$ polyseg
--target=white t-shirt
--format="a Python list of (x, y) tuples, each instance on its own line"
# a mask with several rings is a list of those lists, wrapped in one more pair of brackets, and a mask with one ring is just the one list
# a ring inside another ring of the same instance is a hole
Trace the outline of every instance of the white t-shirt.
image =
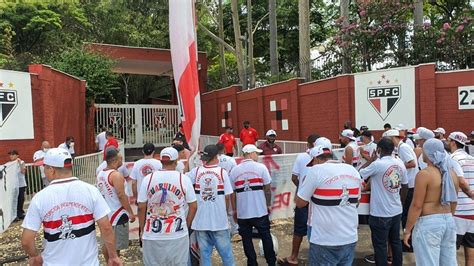
[(218, 166), (223, 168), (230, 174), (233, 168), (237, 166), (237, 164), (234, 158), (226, 155), (225, 154), (221, 154), (220, 156), (219, 154), (219, 162)]
[(209, 165), (193, 168), (188, 174), (192, 181), (197, 199), (198, 207), (196, 215), (192, 224), (192, 230), (211, 231), (215, 231), (226, 230), (230, 227), (228, 225), (225, 195), (229, 195), (233, 193), (232, 186), (227, 172), (222, 168), (215, 165)]
[(95, 187), (79, 180), (75, 177), (71, 177), (52, 181), (49, 186), (37, 193), (33, 198), (30, 204), (23, 222), (22, 227), (36, 232), (39, 232), (42, 224), (44, 229), (44, 237), (42, 257), (44, 265), (99, 265), (95, 226), (95, 221), (107, 216), (110, 211), (103, 197)]
[(147, 211), (143, 235), (143, 239), (150, 240), (163, 240), (178, 239), (188, 235), (188, 227), (186, 221), (186, 216), (187, 204), (196, 201), (196, 196), (191, 182), (188, 177), (176, 171), (160, 170), (147, 175), (144, 179), (138, 193), (138, 203), (147, 202)]
[(299, 182), (303, 182), (305, 176), (309, 168), (307, 165), (312, 159), (310, 155), (307, 152), (298, 154), (293, 165), (292, 174), (298, 177)]
[(415, 144), (413, 140), (409, 138), (408, 138), (404, 141), (402, 141), (411, 147), (413, 149), (415, 148)]
[[(347, 144), (346, 149), (348, 148), (352, 149), (353, 153), (352, 157), (352, 164), (354, 167), (358, 167), (360, 163), (360, 156), (359, 147), (356, 142), (357, 141), (351, 141)], [(344, 154), (341, 158), (343, 163), (344, 161), (345, 163), (345, 152), (344, 150)]]
[[(121, 173), (124, 178), (127, 178), (130, 174), (128, 169), (125, 164), (123, 164), (116, 170)], [(96, 168), (96, 176), (103, 170), (107, 167), (107, 163), (108, 162), (104, 161)]]
[[(363, 153), (365, 156), (372, 157), (373, 153), (376, 152), (377, 148), (377, 144), (372, 141), (370, 143), (366, 144), (365, 143), (362, 147), (361, 153)], [(358, 167), (358, 169), (366, 163), (367, 163), (367, 161), (361, 154), (360, 158), (360, 163)]]
[(137, 189), (141, 188), (141, 184), (144, 177), (153, 172), (162, 169), (162, 165), (160, 161), (156, 159), (152, 158), (148, 158), (150, 159), (141, 159), (135, 162), (133, 167), (130, 173), (130, 178), (137, 181)]
[(370, 213), (371, 216), (382, 217), (393, 217), (402, 213), (402, 206), (399, 193), (402, 185), (408, 184), (407, 171), (403, 163), (400, 159), (389, 156), (385, 156), (371, 163), (369, 166), (359, 171), (361, 176), (366, 180), (370, 177), (371, 182)]
[(179, 173), (184, 174), (185, 169), (185, 165), (183, 161), (187, 161), (185, 160), (178, 160), (176, 168), (176, 171), (181, 172)]
[[(451, 156), (455, 162), (459, 164), (463, 171), (464, 178), (469, 184), (471, 191), (474, 190), (474, 158), (461, 149), (457, 149)], [(455, 213), (455, 216), (461, 218), (472, 220), (474, 220), (474, 201), (463, 192), (460, 190), (458, 193), (458, 201)], [(460, 176), (459, 174), (456, 175)]]
[(328, 162), (311, 167), (308, 172), (305, 181), (301, 184), (297, 193), (298, 197), (306, 201), (310, 202), (312, 211), (312, 228), (310, 242), (314, 244), (328, 246), (336, 246), (349, 244), (357, 242), (358, 213), (356, 205), (361, 195), (361, 179), (359, 174), (353, 166), (331, 160)]
[(26, 187), (27, 185), (24, 173), (21, 173), (21, 168), (24, 167), (25, 167), (25, 162), (21, 160), (22, 161), (17, 162), (19, 165), (17, 175), (18, 179), (17, 186), (19, 188)]
[(415, 179), (416, 175), (419, 171), (418, 166), (418, 161), (415, 153), (413, 149), (407, 144), (403, 142), (400, 142), (398, 146), (397, 152), (399, 157), (402, 161), (404, 164), (410, 161), (414, 161), (416, 165), (412, 168), (407, 169), (408, 181), (408, 187), (410, 188), (414, 188), (415, 184)]
[(67, 147), (66, 143), (63, 143), (61, 144), (57, 147), (63, 149), (67, 151), (72, 155), (74, 155), (75, 154), (74, 145), (70, 145), (69, 148)]
[[(35, 152), (33, 156), (33, 161), (41, 160), (44, 159), (45, 153), (43, 150), (39, 150)], [(40, 172), (42, 178), (45, 179), (44, 167), (43, 166), (39, 166)], [(50, 183), (48, 181), (48, 184), (44, 184), (47, 185)]]
[(107, 142), (106, 136), (106, 132), (104, 131), (103, 131), (96, 136), (95, 143), (99, 145), (98, 146), (99, 151), (103, 151), (104, 149), (104, 147)]
[(250, 159), (246, 159), (233, 169), (230, 175), (232, 186), (236, 193), (237, 215), (238, 219), (246, 219), (263, 217), (263, 216), (268, 215), (268, 211), (266, 201), (264, 190), (264, 186), (271, 183), (271, 177), (266, 166)]

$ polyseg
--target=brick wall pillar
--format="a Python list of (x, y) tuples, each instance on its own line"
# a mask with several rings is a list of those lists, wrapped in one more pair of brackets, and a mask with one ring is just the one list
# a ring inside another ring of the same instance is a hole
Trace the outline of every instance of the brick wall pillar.
[(421, 65), (416, 68), (416, 74), (415, 78), (418, 79), (419, 87), (419, 95), (416, 97), (417, 99), (416, 103), (419, 105), (420, 117), (418, 126), (421, 126), (429, 128), (436, 128), (437, 124), (436, 117), (436, 99), (435, 76), (435, 68), (434, 64), (428, 64), (426, 65)]

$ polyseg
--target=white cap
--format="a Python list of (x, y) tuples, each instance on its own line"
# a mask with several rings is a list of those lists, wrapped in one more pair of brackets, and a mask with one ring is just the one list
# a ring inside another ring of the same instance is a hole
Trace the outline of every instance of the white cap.
[(417, 133), (413, 134), (413, 138), (414, 140), (418, 140), (422, 139), (419, 134), (415, 134)]
[(271, 129), (266, 132), (266, 136), (275, 135), (276, 136), (277, 135), (275, 131), (272, 129)]
[(388, 131), (384, 132), (384, 137), (399, 137), (400, 135), (400, 134), (399, 130), (393, 129), (389, 129), (391, 130), (386, 130)]
[(453, 132), (451, 133), (450, 133), (448, 138), (452, 140), (456, 141), (461, 144), (464, 145), (468, 142), (468, 139), (466, 135), (462, 132)]
[(419, 136), (420, 139), (428, 140), (429, 139), (434, 138), (434, 133), (430, 130), (424, 127), (419, 127), (416, 132)]
[(352, 140), (356, 140), (355, 136), (354, 138), (354, 133), (353, 131), (349, 129), (346, 129), (341, 132), (341, 136), (346, 137)]
[(447, 133), (446, 132), (444, 128), (438, 127), (440, 128), (438, 128), (434, 130), (433, 131), (433, 132), (443, 134), (443, 135)]
[[(46, 165), (54, 167), (63, 168), (67, 168), (72, 167), (72, 158), (69, 152), (68, 151), (61, 148), (52, 148), (47, 151), (44, 157), (44, 159), (40, 165)], [(65, 161), (68, 160), (67, 162)]]
[[(168, 148), (164, 148), (160, 153), (160, 159), (162, 160), (169, 161), (173, 161), (178, 159), (178, 152), (175, 148), (171, 147), (166, 147)], [(166, 156), (166, 160), (165, 158)]]
[(251, 144), (249, 144), (245, 145), (242, 149), (242, 152), (247, 154), (255, 152), (259, 153), (263, 152), (262, 150), (257, 148), (255, 145)]
[(332, 149), (332, 145), (330, 140), (328, 138), (324, 137), (320, 137), (314, 142), (314, 146), (322, 146), (322, 147), (330, 150)]
[(407, 127), (403, 124), (399, 124), (393, 129), (400, 130), (407, 130)]
[[(331, 154), (331, 150), (322, 146), (318, 145), (310, 149), (309, 154), (312, 157), (310, 158), (315, 158), (323, 154)], [(312, 160), (306, 165), (308, 166), (312, 166)]]

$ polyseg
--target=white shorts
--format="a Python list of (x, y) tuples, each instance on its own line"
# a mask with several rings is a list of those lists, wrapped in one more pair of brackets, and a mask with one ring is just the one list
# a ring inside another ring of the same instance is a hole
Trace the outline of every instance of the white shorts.
[(461, 218), (454, 216), (454, 218), (456, 225), (456, 231), (457, 235), (464, 235), (467, 233), (474, 233), (474, 220), (467, 219)]
[(189, 236), (187, 235), (178, 239), (166, 240), (143, 240), (143, 262), (145, 266), (152, 265), (184, 266), (188, 266), (189, 254)]

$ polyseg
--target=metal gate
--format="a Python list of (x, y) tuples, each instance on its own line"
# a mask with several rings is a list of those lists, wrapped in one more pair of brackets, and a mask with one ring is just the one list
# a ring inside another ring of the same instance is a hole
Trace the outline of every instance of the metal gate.
[(146, 143), (153, 143), (157, 146), (169, 146), (174, 136), (178, 129), (178, 105), (130, 105), (122, 104), (118, 105), (112, 104), (96, 104), (95, 126), (98, 135), (101, 126), (109, 131), (113, 132), (116, 137), (123, 140), (126, 148), (140, 148)]

